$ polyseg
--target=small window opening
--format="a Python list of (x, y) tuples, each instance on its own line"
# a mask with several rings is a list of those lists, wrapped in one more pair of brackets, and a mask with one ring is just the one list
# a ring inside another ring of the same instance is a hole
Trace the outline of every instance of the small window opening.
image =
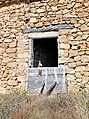
[(47, 38), (33, 39), (33, 67), (38, 67), (38, 63), (40, 59), (41, 60), (43, 67), (58, 67), (58, 50), (57, 41), (57, 37), (55, 38)]
[(34, 2), (41, 1), (43, 0), (30, 0), (30, 2)]
[[(26, 4), (29, 4), (34, 2), (38, 2), (38, 1), (42, 2), (44, 0), (29, 0), (31, 1), (27, 1)], [(30, 10), (29, 11), (30, 13)]]

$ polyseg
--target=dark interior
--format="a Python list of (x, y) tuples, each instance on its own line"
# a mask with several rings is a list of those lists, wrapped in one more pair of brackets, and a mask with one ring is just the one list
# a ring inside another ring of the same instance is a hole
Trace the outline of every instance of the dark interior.
[(36, 2), (41, 1), (43, 0), (30, 0), (30, 2)]
[(43, 67), (57, 67), (58, 65), (58, 51), (57, 42), (57, 38), (45, 38), (43, 39), (33, 39), (33, 67), (38, 67), (38, 63), (40, 59), (41, 60)]

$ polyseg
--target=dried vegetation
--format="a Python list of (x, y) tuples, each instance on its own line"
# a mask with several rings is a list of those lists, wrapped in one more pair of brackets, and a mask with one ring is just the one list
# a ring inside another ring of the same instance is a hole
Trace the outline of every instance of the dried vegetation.
[(0, 96), (0, 119), (89, 119), (89, 93), (85, 92), (81, 92), (83, 93), (73, 94), (64, 94), (52, 95), (48, 97), (44, 95), (40, 96), (36, 95), (24, 94), (16, 93), (18, 94), (1, 95)]

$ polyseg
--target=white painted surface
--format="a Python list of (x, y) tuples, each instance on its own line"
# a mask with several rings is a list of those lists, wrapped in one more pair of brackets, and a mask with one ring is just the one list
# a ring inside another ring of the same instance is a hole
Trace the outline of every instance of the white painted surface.
[(41, 77), (38, 73), (39, 69), (37, 68), (28, 68), (27, 81), (28, 79), (27, 84), (27, 91), (31, 92), (32, 93), (40, 93), (43, 83), (44, 81), (45, 83), (45, 87), (44, 94), (52, 84), (57, 81), (58, 85), (57, 84), (53, 91), (53, 94), (62, 92), (66, 92), (67, 88), (66, 84), (65, 69), (64, 67), (43, 67), (42, 70), (42, 74)]

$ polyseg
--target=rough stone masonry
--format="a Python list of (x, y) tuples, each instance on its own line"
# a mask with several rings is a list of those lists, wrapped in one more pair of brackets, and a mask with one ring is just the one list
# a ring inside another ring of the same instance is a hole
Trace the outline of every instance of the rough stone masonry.
[(46, 26), (58, 24), (71, 24), (75, 27), (72, 29), (62, 29), (58, 31), (59, 46), (58, 53), (58, 65), (64, 65), (66, 69), (68, 85), (68, 91), (79, 91), (83, 89), (89, 91), (89, 0), (47, 0), (34, 2), (24, 1), (17, 1), (9, 2), (11, 1), (0, 0), (0, 93), (7, 93), (11, 91), (24, 90), (25, 86), (26, 74), (26, 67), (28, 66), (29, 60), (29, 48), (30, 42), (28, 38), (29, 34), (23, 34), (22, 29), (27, 27), (34, 28), (40, 28), (44, 26)]

